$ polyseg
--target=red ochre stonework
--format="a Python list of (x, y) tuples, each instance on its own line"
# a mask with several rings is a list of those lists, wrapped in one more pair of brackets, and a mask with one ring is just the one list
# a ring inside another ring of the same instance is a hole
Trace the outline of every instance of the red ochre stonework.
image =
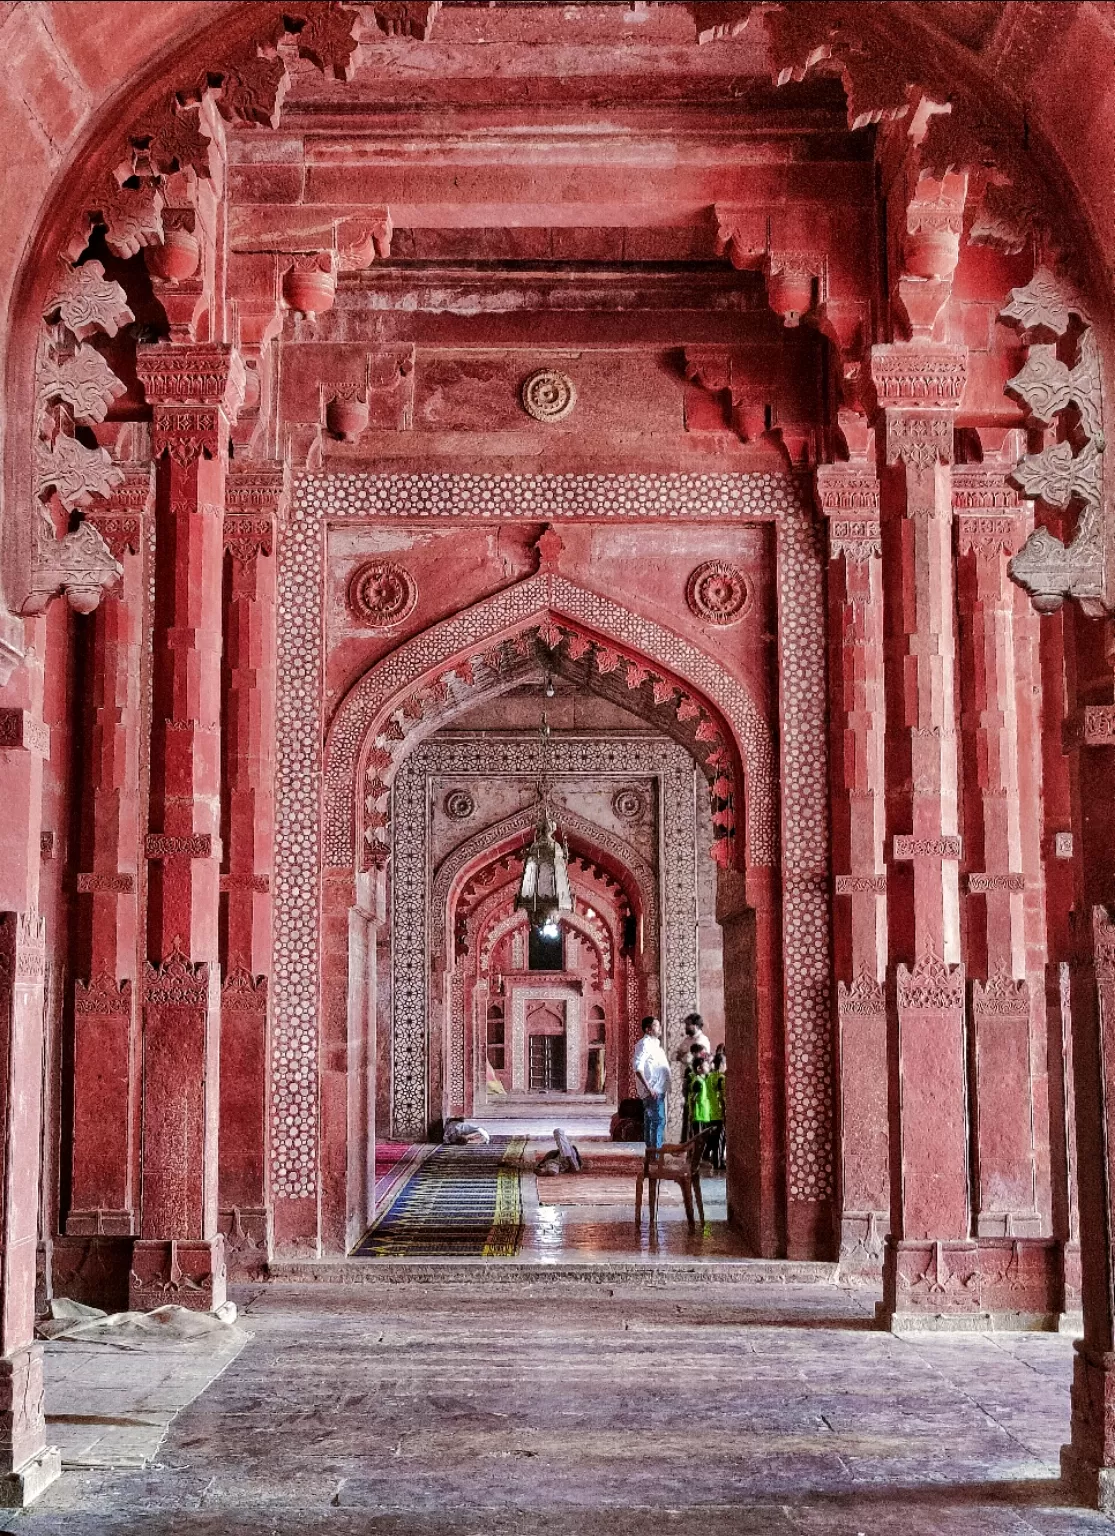
[[(23, 211), (0, 243), (6, 426), (0, 555), (0, 1173), (0, 1469), (17, 1492), (48, 1476), (34, 1313), (54, 1292), (105, 1305), (219, 1307), (228, 1281), (350, 1250), (373, 1217), (375, 1141), (436, 1137), (445, 1118), (547, 1093), (614, 1102), (631, 1090), (630, 1049), (642, 1013), (660, 1011), (672, 1051), (691, 1008), (728, 1049), (728, 1208), (741, 1242), (756, 1255), (839, 1260), (845, 1275), (881, 1283), (885, 1326), (1083, 1325), (1066, 1468), (1091, 1500), (1115, 1508), (1110, 1058), (1115, 1027), (1115, 579), (1105, 461), (1115, 235), (1105, 174), (1115, 30), (1102, 6), (979, 5), (944, 46), (942, 6), (206, 4), (5, 6), (0, 124), (23, 151), (0, 166), (4, 207)], [(536, 818), (543, 708), (554, 811), (568, 847), (575, 907), (545, 970), (514, 900)], [(1024, 105), (1041, 163), (1014, 128)]]

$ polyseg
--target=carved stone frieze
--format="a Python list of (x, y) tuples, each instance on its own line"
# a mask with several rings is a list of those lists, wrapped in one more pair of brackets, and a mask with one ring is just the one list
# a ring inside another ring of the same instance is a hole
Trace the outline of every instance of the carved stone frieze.
[(223, 537), (225, 549), (234, 560), (246, 563), (261, 555), (269, 556), (273, 553), (274, 541), (274, 520), (272, 516), (240, 512), (230, 512), (226, 510), (223, 522)]
[(834, 893), (838, 895), (853, 895), (860, 894), (885, 895), (887, 890), (887, 880), (886, 873), (872, 875), (838, 875), (834, 877)]
[(850, 985), (843, 982), (838, 983), (837, 1007), (839, 1016), (866, 1016), (882, 1018), (885, 1014), (885, 993), (881, 982), (862, 971)]
[(877, 521), (880, 514), (879, 487), (878, 476), (873, 466), (853, 464), (819, 465), (815, 473), (815, 483), (818, 505), (825, 516), (832, 518)]
[(1026, 979), (1018, 980), (1006, 975), (997, 975), (986, 982), (974, 981), (972, 991), (972, 1010), (975, 1018), (986, 1017), (1028, 1019), (1030, 1012), (1030, 988)]
[(174, 836), (158, 833), (146, 835), (144, 845), (145, 859), (152, 861), (174, 858), (210, 858), (213, 854), (213, 839), (211, 834), (197, 834), (186, 836)]
[(851, 563), (863, 563), (873, 558), (882, 557), (882, 531), (880, 521), (865, 519), (853, 521), (835, 520), (829, 524), (829, 556), (834, 560), (843, 557)]
[(962, 966), (949, 966), (937, 957), (931, 955), (918, 962), (912, 969), (900, 963), (897, 968), (897, 993), (899, 1010), (914, 1012), (961, 1012), (964, 1006), (964, 972)]
[(1024, 892), (1026, 888), (1026, 876), (1021, 872), (991, 873), (974, 872), (967, 875), (966, 879), (967, 889), (970, 894), (981, 894), (1001, 890), (1012, 892)]
[(130, 980), (118, 980), (107, 973), (101, 973), (88, 982), (76, 981), (74, 992), (74, 1008), (76, 1014), (129, 1019), (132, 1009), (132, 984)]
[(131, 873), (95, 872), (82, 872), (77, 875), (77, 889), (79, 893), (97, 893), (130, 894), (135, 892), (135, 878)]
[(1082, 726), (1082, 742), (1087, 747), (1108, 747), (1115, 746), (1115, 705), (1093, 705), (1084, 707)]
[(175, 939), (171, 949), (160, 965), (144, 962), (143, 999), (145, 1007), (160, 1008), (180, 1006), (196, 1008), (207, 1007), (209, 1000), (211, 966), (206, 962), (192, 962), (179, 939)]
[(923, 857), (958, 860), (962, 857), (961, 837), (952, 835), (935, 838), (921, 838), (911, 835), (895, 835), (893, 843), (893, 856), (896, 861), (906, 861)]
[(0, 707), (0, 750), (23, 750), (44, 758), (50, 758), (50, 728), (43, 722), (36, 719), (30, 711), (12, 707)]
[(870, 373), (879, 408), (886, 410), (897, 407), (933, 412), (954, 410), (959, 406), (967, 379), (968, 368), (967, 351), (962, 348), (945, 346), (889, 344), (872, 347), (870, 354)]
[(223, 981), (221, 1001), (223, 1010), (264, 1014), (267, 1010), (268, 988), (268, 979), (266, 975), (254, 976), (246, 967), (238, 966), (230, 970)]

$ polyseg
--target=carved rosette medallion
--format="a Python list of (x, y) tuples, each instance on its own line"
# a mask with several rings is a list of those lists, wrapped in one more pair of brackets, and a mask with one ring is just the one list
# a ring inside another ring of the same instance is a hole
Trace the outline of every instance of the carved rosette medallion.
[(554, 422), (562, 420), (569, 416), (576, 404), (577, 392), (573, 381), (565, 374), (552, 370), (540, 370), (530, 375), (523, 383), (521, 390), (522, 406), (530, 416), (542, 422)]
[(745, 575), (735, 566), (727, 562), (717, 560), (703, 563), (692, 572), (686, 585), (686, 601), (694, 615), (705, 622), (722, 627), (733, 625), (741, 621), (748, 611), (751, 603), (751, 586)]
[(633, 786), (625, 786), (615, 792), (612, 801), (612, 808), (619, 819), (633, 823), (638, 822), (644, 819), (646, 808), (646, 800), (641, 790)]
[(406, 569), (397, 563), (376, 559), (364, 563), (354, 571), (348, 583), (347, 598), (349, 608), (354, 617), (362, 623), (379, 628), (387, 628), (401, 623), (411, 614), (417, 602), (418, 592), (414, 579)]
[(467, 790), (456, 789), (448, 792), (444, 800), (444, 808), (447, 816), (455, 820), (467, 820), (475, 813), (475, 802), (473, 797)]

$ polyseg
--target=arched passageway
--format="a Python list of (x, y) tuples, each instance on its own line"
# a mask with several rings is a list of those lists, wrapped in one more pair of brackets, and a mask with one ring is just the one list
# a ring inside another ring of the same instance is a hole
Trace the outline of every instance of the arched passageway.
[[(448, 1116), (529, 1090), (621, 1094), (635, 1015), (660, 1008), (671, 1044), (690, 1005), (720, 1019), (729, 1050), (727, 1216), (740, 1246), (765, 1258), (827, 1262), (880, 1292), (882, 1325), (1083, 1328), (1066, 1473), (1091, 1502), (1114, 1504), (1109, 1424), (1115, 1348), (1108, 1071), (1114, 965), (1112, 559), (1104, 421), (1111, 360), (1110, 16), (1099, 4), (571, 6), (271, 3), (116, 7), (9, 6), (10, 77), (0, 84), (25, 218), (0, 250), (5, 389), (0, 628), (0, 1014), (4, 1200), (0, 1209), (0, 1439), (15, 1499), (48, 1475), (33, 1316), (54, 1290), (146, 1310), (173, 1295), (207, 1311), (235, 1280), (344, 1258), (376, 1212), (375, 1144), (387, 1133), (417, 1148)], [(549, 674), (566, 715), (555, 731), (557, 792), (576, 862), (567, 954), (541, 994), (513, 905), (517, 857), (532, 816), (536, 690)]]

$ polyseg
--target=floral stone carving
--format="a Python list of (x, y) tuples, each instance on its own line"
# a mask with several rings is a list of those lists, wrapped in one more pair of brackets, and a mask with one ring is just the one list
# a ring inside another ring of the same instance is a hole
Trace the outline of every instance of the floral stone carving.
[(123, 567), (114, 557), (103, 536), (92, 523), (83, 522), (71, 533), (57, 540), (48, 518), (43, 514), (37, 529), (31, 569), (30, 590), (22, 605), (24, 614), (37, 614), (44, 611), (53, 597), (63, 593), (71, 607), (78, 613), (89, 613), (98, 606), (106, 588), (114, 584), (123, 573)]
[(735, 566), (727, 562), (718, 560), (703, 563), (692, 572), (686, 585), (686, 600), (691, 611), (705, 622), (720, 626), (728, 626), (738, 623), (748, 611), (751, 600), (751, 587), (745, 575)]
[(569, 416), (576, 404), (577, 392), (573, 381), (565, 374), (552, 370), (540, 370), (530, 375), (524, 382), (521, 389), (521, 398), (524, 410), (535, 419), (544, 422), (557, 422)]
[(400, 564), (376, 558), (356, 568), (348, 583), (347, 600), (351, 613), (361, 622), (378, 627), (388, 627), (400, 623), (408, 617), (417, 603), (417, 586), (411, 574)]
[(620, 819), (630, 822), (637, 822), (643, 820), (646, 809), (645, 795), (635, 786), (625, 786), (615, 792), (612, 801), (612, 809)]
[(454, 820), (465, 820), (471, 817), (475, 811), (475, 802), (473, 797), (467, 790), (455, 789), (447, 793), (444, 800), (444, 808), (447, 815)]

